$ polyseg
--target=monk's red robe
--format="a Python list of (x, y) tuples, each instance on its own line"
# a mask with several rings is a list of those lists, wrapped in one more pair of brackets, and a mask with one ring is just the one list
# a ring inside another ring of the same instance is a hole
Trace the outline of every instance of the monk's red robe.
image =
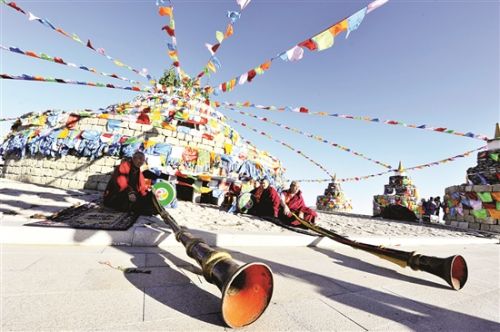
[[(291, 212), (298, 216), (301, 211), (304, 215), (304, 220), (314, 224), (317, 213), (313, 210), (306, 206), (305, 202), (303, 198), (300, 190), (295, 194), (291, 194), (287, 189), (281, 193), (285, 196), (285, 202), (289, 208)], [(291, 223), (296, 221), (295, 217), (285, 215), (281, 208), (279, 215), (280, 220)]]

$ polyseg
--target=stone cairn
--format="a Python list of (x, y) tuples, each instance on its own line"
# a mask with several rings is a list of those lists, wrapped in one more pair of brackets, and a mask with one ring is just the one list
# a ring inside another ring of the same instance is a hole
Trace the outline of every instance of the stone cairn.
[(467, 184), (452, 186), (445, 189), (444, 203), (446, 203), (445, 224), (464, 229), (482, 230), (500, 233), (500, 130), (497, 122), (494, 138), (488, 141), (486, 151), (477, 152), (477, 166), (467, 169)]
[(351, 201), (345, 198), (344, 194), (341, 188), (340, 183), (336, 179), (335, 175), (332, 182), (330, 182), (325, 190), (324, 195), (317, 196), (316, 206), (317, 210), (321, 211), (332, 212), (348, 212), (352, 210)]
[(222, 179), (237, 179), (241, 176), (256, 178), (267, 176), (275, 182), (280, 182), (283, 169), (279, 160), (242, 139), (238, 132), (228, 125), (224, 115), (216, 110), (217, 105), (205, 99), (198, 93), (170, 89), (165, 93), (155, 93), (142, 95), (130, 102), (111, 105), (103, 109), (67, 112), (54, 110), (38, 113), (29, 113), (22, 116), (15, 122), (7, 136), (0, 145), (0, 153), (5, 161), (2, 171), (5, 178), (68, 189), (81, 189), (104, 190), (114, 168), (125, 157), (130, 157), (137, 148), (145, 152), (149, 167), (153, 166), (163, 172), (179, 178), (179, 174), (189, 177), (190, 182), (199, 185), (212, 181), (214, 189)]
[(389, 205), (399, 205), (405, 207), (414, 212), (417, 217), (420, 217), (420, 213), (418, 197), (418, 193), (416, 187), (412, 184), (412, 180), (406, 175), (401, 162), (400, 161), (396, 175), (389, 177), (389, 184), (384, 186), (384, 195), (375, 195), (373, 203), (373, 216), (379, 216), (384, 208)]

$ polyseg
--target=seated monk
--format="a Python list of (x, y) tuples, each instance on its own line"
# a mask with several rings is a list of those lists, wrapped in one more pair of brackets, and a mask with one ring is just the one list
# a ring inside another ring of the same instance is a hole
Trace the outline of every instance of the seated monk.
[(317, 213), (313, 210), (307, 207), (302, 196), (298, 183), (296, 181), (292, 181), (288, 190), (284, 190), (281, 195), (281, 207), (279, 215), (279, 219), (285, 222), (289, 223), (294, 226), (298, 226), (302, 224), (292, 215), (292, 213), (301, 219), (314, 224)]
[(253, 202), (253, 207), (247, 213), (262, 217), (278, 217), (279, 208), (280, 204), (280, 198), (278, 193), (269, 183), (269, 179), (261, 179), (261, 185), (251, 191)]
[(153, 195), (146, 184), (145, 177), (152, 179), (159, 178), (154, 173), (148, 170), (141, 172), (140, 168), (145, 163), (145, 157), (144, 153), (137, 151), (130, 160), (128, 159), (123, 160), (115, 169), (109, 182), (108, 183), (104, 193), (104, 205), (119, 211), (128, 211), (143, 215), (152, 215), (157, 213), (153, 203)]

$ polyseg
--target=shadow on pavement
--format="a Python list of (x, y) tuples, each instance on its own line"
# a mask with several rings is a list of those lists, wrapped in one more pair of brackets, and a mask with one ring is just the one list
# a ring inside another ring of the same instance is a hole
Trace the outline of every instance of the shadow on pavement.
[[(318, 293), (332, 300), (330, 306), (341, 313), (346, 310), (341, 307), (335, 308), (336, 303), (360, 310), (375, 316), (382, 317), (413, 329), (434, 331), (438, 323), (439, 330), (452, 331), (487, 331), (498, 330), (500, 324), (494, 321), (477, 317), (421, 302), (400, 296), (357, 285), (344, 280), (337, 279), (289, 266), (276, 262), (238, 252), (232, 252), (232, 256), (246, 262), (258, 261), (269, 265), (273, 271), (302, 280), (312, 285), (317, 285)], [(317, 284), (318, 278), (323, 278), (345, 289), (345, 293), (337, 295), (332, 295), (331, 289)], [(362, 271), (376, 274), (380, 269), (370, 264), (366, 264), (361, 267)], [(354, 265), (357, 260), (343, 255), (344, 261), (353, 260), (346, 265)], [(422, 285), (436, 287), (434, 283), (418, 282)], [(360, 322), (355, 323), (365, 328), (378, 328), (374, 326), (362, 326)], [(414, 281), (412, 277), (400, 279), (407, 281)], [(392, 271), (392, 277), (398, 278), (396, 272)], [(435, 325), (428, 325), (430, 320)], [(388, 270), (383, 273), (391, 274)], [(355, 288), (356, 292), (350, 291)]]
[(344, 266), (353, 269), (376, 275), (412, 283), (433, 287), (445, 289), (449, 289), (449, 287), (442, 284), (437, 283), (401, 274), (394, 270), (388, 268), (382, 267), (365, 262), (359, 259), (347, 256), (334, 251), (334, 250), (325, 248), (311, 247), (313, 250), (323, 254), (333, 259), (332, 263)]

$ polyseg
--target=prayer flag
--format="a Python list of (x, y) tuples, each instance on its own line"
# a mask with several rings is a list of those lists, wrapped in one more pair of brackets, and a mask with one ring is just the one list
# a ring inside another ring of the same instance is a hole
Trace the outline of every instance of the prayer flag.
[(351, 32), (355, 30), (359, 27), (363, 20), (366, 14), (367, 10), (367, 8), (366, 7), (351, 15), (348, 19), (347, 17), (348, 23), (348, 31), (346, 37), (347, 38)]
[(334, 38), (332, 34), (329, 30), (327, 30), (311, 38), (314, 43), (315, 43), (317, 51), (321, 51), (327, 49), (333, 46), (334, 42)]
[(159, 15), (162, 16), (167, 16), (171, 17), (172, 13), (172, 7), (159, 7)]

